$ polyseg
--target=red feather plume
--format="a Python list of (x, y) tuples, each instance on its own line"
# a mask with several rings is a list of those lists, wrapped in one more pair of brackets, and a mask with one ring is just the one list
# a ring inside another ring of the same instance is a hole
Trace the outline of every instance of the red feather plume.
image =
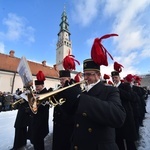
[(134, 80), (138, 82), (140, 82), (142, 78), (136, 75), (134, 75)]
[(100, 38), (96, 38), (94, 41), (91, 51), (91, 57), (96, 64), (101, 65), (108, 66), (107, 55), (108, 54), (113, 61), (113, 57), (111, 55), (102, 44), (102, 42), (101, 44), (102, 40), (113, 36), (119, 36), (116, 34), (107, 34), (105, 35)]
[(113, 82), (109, 80), (108, 83), (109, 85), (113, 85)]
[(106, 74), (105, 73), (103, 77), (106, 81), (106, 79), (110, 79), (110, 76)]
[(37, 80), (41, 81), (45, 81), (45, 76), (42, 71), (40, 71), (36, 74)]
[(120, 83), (124, 83), (124, 79), (119, 80), (122, 82)]
[(120, 73), (121, 71), (122, 73), (122, 67), (124, 67), (120, 64), (116, 62), (114, 62), (114, 70), (115, 70)]
[(74, 78), (75, 82), (80, 82), (79, 74), (77, 74)]
[(134, 77), (132, 74), (128, 74), (124, 79), (125, 79), (129, 82), (132, 82)]
[(78, 61), (75, 59), (74, 58), (75, 56), (74, 55), (70, 55), (70, 50), (68, 54), (63, 60), (63, 66), (65, 70), (75, 70), (76, 69), (75, 62), (79, 63), (77, 64), (80, 65), (79, 61)]

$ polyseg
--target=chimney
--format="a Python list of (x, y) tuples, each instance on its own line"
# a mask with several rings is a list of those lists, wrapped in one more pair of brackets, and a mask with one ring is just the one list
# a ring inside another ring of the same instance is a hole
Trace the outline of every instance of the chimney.
[(14, 57), (15, 50), (14, 52), (14, 50), (10, 50), (9, 55), (10, 57)]
[(46, 60), (42, 61), (42, 65), (45, 66), (46, 66), (46, 61), (44, 61)]

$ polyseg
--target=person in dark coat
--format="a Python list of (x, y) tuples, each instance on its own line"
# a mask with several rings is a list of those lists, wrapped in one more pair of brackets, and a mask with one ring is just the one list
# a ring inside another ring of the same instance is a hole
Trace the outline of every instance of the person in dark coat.
[[(65, 102), (63, 105), (58, 105), (54, 108), (53, 117), (53, 135), (52, 150), (70, 150), (71, 143), (70, 142), (71, 136), (73, 131), (74, 123), (74, 119), (71, 115), (69, 110), (65, 108), (65, 104), (66, 106)], [(59, 71), (60, 85), (61, 83), (60, 88), (62, 88), (64, 87), (66, 82), (70, 82), (71, 78), (70, 71), (66, 70), (61, 70)], [(60, 93), (59, 96), (54, 97), (57, 99), (61, 98)]]
[(133, 111), (131, 103), (131, 98), (132, 98), (130, 93), (129, 90), (131, 88), (129, 84), (121, 83), (121, 79), (118, 71), (112, 71), (111, 74), (114, 85), (114, 86), (118, 88), (120, 92), (120, 96), (122, 104), (125, 109), (126, 113), (126, 118), (124, 123), (122, 127), (120, 128), (116, 128), (116, 142), (119, 148), (119, 150), (125, 150), (127, 147), (127, 150), (136, 150), (135, 141), (136, 141), (138, 137), (137, 135), (135, 122), (134, 117)]
[(145, 90), (141, 87), (139, 86), (139, 82), (135, 80), (134, 83), (134, 85), (132, 87), (133, 91), (137, 93), (136, 94), (139, 96), (140, 102), (141, 106), (140, 104), (141, 112), (140, 125), (143, 126), (143, 120), (145, 116), (146, 110), (145, 93), (146, 94)]
[(128, 92), (130, 92), (131, 96), (131, 103), (133, 111), (134, 117), (136, 128), (138, 139), (139, 137), (139, 127), (141, 123), (140, 124), (142, 115), (141, 113), (142, 111), (141, 106), (141, 102), (140, 98), (137, 93), (133, 90), (133, 85), (132, 87), (133, 81), (133, 75), (129, 74), (124, 78), (124, 82), (127, 86), (128, 84), (129, 89), (128, 87)]
[(4, 111), (4, 96), (2, 92), (0, 90), (0, 113), (3, 109)]
[(17, 150), (26, 146), (27, 142), (28, 137), (29, 139), (28, 129), (30, 117), (31, 111), (29, 107), (28, 103), (25, 99), (24, 102), (20, 104), (19, 105), (17, 114), (14, 126), (15, 130), (14, 142), (13, 147), (11, 150)]
[[(39, 105), (38, 110), (36, 114), (32, 113), (30, 120), (30, 127), (29, 125), (30, 137), (31, 143), (33, 144), (34, 148), (34, 150), (43, 150), (45, 149), (44, 144), (44, 138), (48, 135), (49, 131), (49, 105), (41, 105), (43, 104)], [(44, 75), (40, 70), (37, 75), (37, 81), (36, 79), (35, 81), (35, 85), (37, 94), (43, 94), (48, 92), (48, 90), (44, 87), (44, 83), (45, 77)], [(38, 76), (39, 76), (41, 77), (38, 78)]]
[(72, 117), (74, 117), (74, 129), (71, 138), (71, 150), (111, 150), (118, 150), (117, 144), (115, 142), (115, 128), (121, 127), (125, 120), (126, 114), (121, 102), (119, 94), (119, 90), (116, 88), (111, 86), (107, 86), (100, 82), (100, 66), (91, 59), (87, 59), (83, 62), (84, 72), (84, 78), (87, 82), (86, 90), (83, 94), (80, 89), (77, 85), (63, 91), (63, 96), (66, 100), (65, 105), (68, 106), (71, 111)]

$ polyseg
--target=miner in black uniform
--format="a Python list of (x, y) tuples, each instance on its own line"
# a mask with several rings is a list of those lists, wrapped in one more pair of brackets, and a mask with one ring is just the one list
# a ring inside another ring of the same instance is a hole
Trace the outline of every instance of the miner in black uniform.
[(17, 150), (26, 146), (27, 140), (29, 136), (28, 133), (28, 129), (30, 117), (31, 111), (29, 107), (28, 102), (26, 100), (22, 100), (22, 103), (20, 104), (18, 104), (18, 110), (14, 126), (15, 128), (15, 132), (14, 141), (13, 148), (10, 150)]
[(136, 92), (140, 99), (141, 105), (140, 106), (141, 112), (140, 125), (143, 126), (143, 119), (145, 118), (146, 108), (145, 96), (146, 92), (147, 91), (143, 90), (145, 89), (139, 86), (140, 81), (136, 80), (134, 80), (134, 85), (132, 87), (133, 91)]
[(115, 142), (115, 128), (121, 127), (124, 122), (126, 114), (121, 102), (119, 94), (119, 90), (116, 88), (111, 86), (107, 86), (100, 82), (100, 66), (91, 59), (86, 59), (83, 63), (84, 79), (87, 80), (86, 92), (82, 93), (80, 87), (76, 86), (63, 91), (63, 97), (66, 98), (66, 102), (64, 104), (68, 105), (69, 109), (73, 112), (70, 113), (74, 114), (74, 120), (75, 124), (74, 126), (74, 130), (71, 137), (71, 150), (111, 150), (118, 150), (118, 146)]
[(119, 89), (121, 101), (124, 108), (125, 108), (126, 114), (126, 118), (124, 123), (122, 127), (120, 128), (116, 128), (116, 142), (119, 148), (119, 150), (125, 150), (126, 148), (127, 146), (127, 150), (136, 150), (135, 142), (137, 139), (137, 135), (135, 123), (133, 111), (131, 103), (131, 98), (132, 98), (128, 89), (132, 89), (131, 88), (129, 84), (121, 83), (120, 78), (119, 72), (115, 71), (112, 71), (111, 74), (114, 85), (116, 87)]
[[(74, 124), (74, 119), (72, 115), (71, 114), (70, 107), (66, 108), (66, 104), (65, 103), (61, 105), (57, 105), (54, 109), (53, 116), (53, 135), (52, 150), (70, 150), (70, 141), (73, 130)], [(61, 84), (59, 88), (62, 88), (69, 84), (72, 80), (73, 81), (71, 78), (70, 71), (68, 70), (60, 70), (59, 73), (60, 84)], [(60, 99), (63, 92), (61, 93), (54, 97), (59, 100), (59, 97)]]
[[(30, 119), (30, 136), (31, 142), (33, 145), (35, 150), (43, 150), (45, 149), (44, 144), (44, 138), (48, 135), (49, 131), (49, 105), (45, 104), (47, 105), (40, 104), (38, 108), (37, 114), (33, 114), (32, 112), (32, 115)], [(43, 94), (48, 92), (48, 91), (44, 86), (44, 82), (45, 78), (44, 75), (40, 70), (37, 75), (37, 80), (35, 80), (35, 85), (37, 94)], [(40, 76), (38, 79), (38, 75)]]
[(29, 118), (30, 113), (30, 109), (28, 104), (29, 103), (25, 101), (24, 103), (20, 104), (20, 106), (19, 106), (17, 115), (16, 120), (14, 125), (15, 129), (15, 133), (14, 142), (13, 148), (10, 150), (19, 150), (17, 149), (22, 148), (26, 146), (28, 135)]
[(135, 123), (137, 133), (138, 139), (139, 137), (139, 130), (141, 119), (141, 101), (139, 96), (133, 89), (132, 83), (133, 81), (133, 75), (129, 74), (125, 77), (124, 78), (124, 83), (128, 85), (129, 85), (130, 89), (128, 88), (129, 93), (130, 91), (131, 97), (131, 103), (133, 111)]

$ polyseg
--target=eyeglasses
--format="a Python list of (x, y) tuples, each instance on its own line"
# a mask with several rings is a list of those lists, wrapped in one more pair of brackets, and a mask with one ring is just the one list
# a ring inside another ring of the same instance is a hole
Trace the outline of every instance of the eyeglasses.
[(83, 73), (83, 76), (90, 76), (95, 75), (95, 73)]

